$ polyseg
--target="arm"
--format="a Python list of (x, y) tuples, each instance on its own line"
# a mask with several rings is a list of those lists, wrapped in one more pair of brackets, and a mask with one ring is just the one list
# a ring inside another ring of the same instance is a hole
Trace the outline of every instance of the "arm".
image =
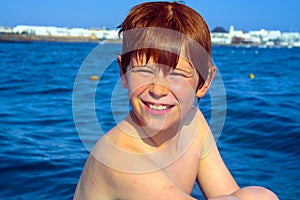
[(199, 168), (197, 177), (197, 181), (205, 197), (210, 198), (212, 197), (231, 194), (239, 189), (239, 187), (235, 181), (231, 174), (227, 168), (220, 155), (218, 149), (216, 145), (214, 145), (208, 155), (200, 159)]
[[(259, 200), (278, 200), (278, 197), (271, 191), (267, 189), (262, 187), (254, 186), (247, 187), (240, 189), (224, 163), (219, 153), (217, 146), (213, 145), (210, 152), (208, 152), (206, 156), (200, 160), (198, 173), (197, 178), (198, 183), (201, 189), (205, 196), (211, 200)], [(211, 133), (208, 138), (211, 140), (213, 140)]]

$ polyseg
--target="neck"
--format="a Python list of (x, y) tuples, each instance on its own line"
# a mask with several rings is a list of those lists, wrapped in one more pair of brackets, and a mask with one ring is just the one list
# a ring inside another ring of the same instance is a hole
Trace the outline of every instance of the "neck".
[(142, 138), (143, 141), (150, 146), (161, 149), (168, 145), (172, 142), (172, 143), (176, 144), (176, 140), (178, 139), (179, 131), (180, 133), (179, 128), (180, 126), (176, 124), (176, 125), (165, 130), (153, 130), (146, 127), (141, 127), (142, 130), (144, 135), (147, 135), (147, 137)]
[(131, 123), (136, 131), (136, 133), (137, 137), (141, 139), (144, 143), (150, 147), (157, 149), (159, 149), (163, 148), (172, 142), (172, 143), (176, 144), (176, 137), (177, 139), (180, 131), (180, 124), (175, 124), (167, 129), (159, 130), (152, 129), (146, 126), (142, 126), (141, 124), (134, 114), (130, 113), (130, 115), (126, 118), (131, 121)]

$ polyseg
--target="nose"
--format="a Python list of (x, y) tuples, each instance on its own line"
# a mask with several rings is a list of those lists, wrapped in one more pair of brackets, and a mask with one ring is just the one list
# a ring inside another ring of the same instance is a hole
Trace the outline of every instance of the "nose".
[(152, 83), (150, 86), (149, 91), (150, 94), (153, 98), (158, 99), (160, 98), (168, 95), (169, 89), (166, 87), (160, 84), (156, 83)]

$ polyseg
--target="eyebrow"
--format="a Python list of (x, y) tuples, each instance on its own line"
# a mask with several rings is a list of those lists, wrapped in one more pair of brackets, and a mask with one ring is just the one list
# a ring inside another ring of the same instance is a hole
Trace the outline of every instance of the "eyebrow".
[(177, 67), (173, 70), (177, 70), (182, 71), (188, 73), (193, 73), (194, 69), (192, 66), (187, 66), (181, 67), (183, 66), (179, 66)]

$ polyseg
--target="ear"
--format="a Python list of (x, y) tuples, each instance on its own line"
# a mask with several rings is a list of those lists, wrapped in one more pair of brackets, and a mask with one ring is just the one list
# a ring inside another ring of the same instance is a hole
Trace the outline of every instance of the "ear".
[(216, 73), (216, 68), (217, 67), (213, 66), (209, 69), (209, 72), (206, 80), (202, 87), (200, 88), (196, 91), (196, 95), (198, 98), (202, 98), (206, 93), (210, 87), (211, 84), (213, 80)]
[(122, 56), (120, 55), (118, 55), (118, 63), (120, 72), (120, 76), (122, 81), (122, 85), (124, 88), (128, 88), (127, 79), (126, 74), (123, 73), (122, 66)]

